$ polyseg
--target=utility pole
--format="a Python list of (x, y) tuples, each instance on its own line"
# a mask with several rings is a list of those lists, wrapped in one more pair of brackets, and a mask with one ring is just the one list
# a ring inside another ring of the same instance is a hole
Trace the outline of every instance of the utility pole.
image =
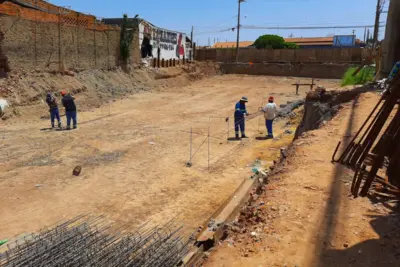
[(236, 61), (238, 64), (239, 58), (239, 49), (240, 33), (240, 19), (241, 7), (241, 3), (246, 1), (244, 0), (238, 0), (238, 13), (237, 30), (237, 35), (236, 52)]
[(400, 11), (400, 2), (397, 0), (391, 0), (388, 9), (388, 14), (386, 27), (385, 40), (383, 46), (383, 59), (382, 74), (388, 74), (392, 69), (394, 64), (399, 60), (398, 51), (400, 36), (398, 29), (398, 15)]
[(365, 28), (364, 33), (364, 43), (366, 43), (366, 40), (367, 28)]
[(379, 32), (379, 27), (380, 17), (382, 10), (382, 0), (377, 0), (376, 14), (375, 21), (374, 31), (373, 40), (373, 47), (375, 48), (377, 44), (378, 40)]
[(193, 61), (194, 53), (193, 49), (194, 45), (193, 44), (194, 26), (192, 26), (191, 35), (191, 47), (190, 60)]

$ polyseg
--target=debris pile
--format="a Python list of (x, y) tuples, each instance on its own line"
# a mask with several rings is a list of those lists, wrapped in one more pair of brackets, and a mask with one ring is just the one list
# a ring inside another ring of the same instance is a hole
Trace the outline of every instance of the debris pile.
[(304, 105), (305, 101), (306, 100), (300, 99), (302, 100), (299, 100), (292, 102), (291, 101), (287, 102), (287, 105), (283, 105), (283, 107), (278, 110), (277, 115), (278, 119), (280, 117), (292, 117), (293, 111), (294, 110)]
[(125, 233), (120, 229), (115, 229), (105, 222), (105, 217), (96, 217), (80, 216), (56, 226), (48, 230), (44, 230), (8, 244), (8, 250), (0, 254), (0, 266), (8, 267), (29, 266), (107, 266), (175, 266), (180, 263), (182, 258), (188, 251), (191, 238), (191, 234), (186, 231), (173, 220), (162, 226), (152, 228), (143, 226), (133, 233)]
[(251, 192), (251, 197), (247, 205), (243, 207), (240, 213), (232, 223), (228, 227), (226, 235), (230, 237), (224, 241), (228, 243), (228, 246), (235, 246), (238, 244), (245, 245), (242, 248), (242, 256), (247, 258), (251, 254), (257, 252), (257, 245), (269, 234), (273, 234), (274, 230), (272, 226), (272, 221), (280, 212), (281, 207), (270, 206), (263, 201), (260, 197), (267, 189), (268, 185), (264, 185)]
[(340, 109), (342, 104), (351, 101), (355, 99), (361, 94), (370, 91), (374, 91), (376, 90), (375, 86), (368, 85), (350, 90), (338, 90), (326, 91), (326, 88), (320, 87), (313, 91), (311, 91), (307, 94), (306, 99), (304, 106), (304, 114), (303, 118), (296, 131), (295, 137), (296, 139), (304, 133), (308, 131), (317, 129), (327, 121), (334, 117)]

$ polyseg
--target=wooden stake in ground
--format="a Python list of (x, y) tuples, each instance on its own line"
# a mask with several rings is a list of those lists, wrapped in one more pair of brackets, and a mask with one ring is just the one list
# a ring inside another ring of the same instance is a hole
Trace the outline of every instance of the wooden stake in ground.
[[(258, 133), (262, 133), (260, 131), (260, 127), (261, 115), (258, 120)], [(261, 102), (261, 111), (263, 109), (264, 105), (264, 99), (262, 99)]]
[(228, 129), (227, 130), (227, 143), (229, 143), (229, 139), (230, 129), (230, 119), (228, 116), (226, 119)]
[(192, 151), (192, 128), (191, 126), (190, 133), (190, 153), (189, 162), (191, 165)]
[(208, 129), (208, 171), (210, 171), (210, 126)]
[[(193, 133), (192, 128), (191, 126), (190, 133), (189, 141), (190, 151), (189, 160), (186, 164), (187, 167), (191, 167), (192, 165), (192, 135)], [(196, 150), (195, 154), (197, 152)]]

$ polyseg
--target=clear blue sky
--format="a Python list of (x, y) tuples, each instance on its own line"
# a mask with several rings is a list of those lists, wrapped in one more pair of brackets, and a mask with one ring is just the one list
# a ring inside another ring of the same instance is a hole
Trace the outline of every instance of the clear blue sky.
[[(158, 0), (154, 1), (126, 0), (101, 1), (95, 0), (49, 0), (55, 5), (68, 6), (77, 11), (94, 15), (100, 18), (115, 17), (122, 17), (122, 13), (127, 13), (131, 18), (137, 14), (142, 18), (160, 27), (190, 33), (192, 24), (195, 28), (195, 34), (194, 41), (198, 41), (200, 45), (207, 45), (209, 37), (212, 45), (214, 40), (227, 41), (236, 41), (236, 32), (215, 32), (235, 27), (237, 16), (237, 0)], [(376, 6), (376, 0), (247, 0), (242, 6), (242, 25), (273, 26), (311, 26), (318, 25), (322, 26), (343, 25), (374, 25)], [(241, 32), (241, 40), (253, 41), (260, 35), (270, 33), (288, 37), (291, 33), (295, 37), (322, 37), (335, 34), (352, 34), (352, 29), (297, 30), (243, 30)], [(364, 30), (360, 29), (356, 31), (357, 38), (364, 39)], [(386, 22), (386, 16), (382, 15), (381, 22)], [(384, 28), (381, 28), (380, 38), (383, 37)]]

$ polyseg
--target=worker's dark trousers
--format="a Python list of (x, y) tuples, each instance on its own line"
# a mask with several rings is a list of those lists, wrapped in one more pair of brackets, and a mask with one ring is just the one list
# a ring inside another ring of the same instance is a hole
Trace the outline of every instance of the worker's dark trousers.
[(273, 137), (273, 120), (266, 120), (266, 125), (268, 133), (268, 135), (269, 137)]
[(235, 117), (234, 121), (235, 123), (235, 135), (238, 136), (241, 130), (242, 137), (243, 136), (245, 136), (245, 118), (243, 117)]
[(70, 128), (71, 120), (73, 121), (73, 127), (76, 128), (77, 126), (77, 112), (75, 111), (66, 111), (67, 123), (67, 128)]
[(58, 123), (60, 123), (61, 122), (59, 114), (59, 110), (58, 108), (54, 108), (50, 110), (51, 120), (51, 124), (53, 128), (54, 126), (55, 119), (57, 119)]

